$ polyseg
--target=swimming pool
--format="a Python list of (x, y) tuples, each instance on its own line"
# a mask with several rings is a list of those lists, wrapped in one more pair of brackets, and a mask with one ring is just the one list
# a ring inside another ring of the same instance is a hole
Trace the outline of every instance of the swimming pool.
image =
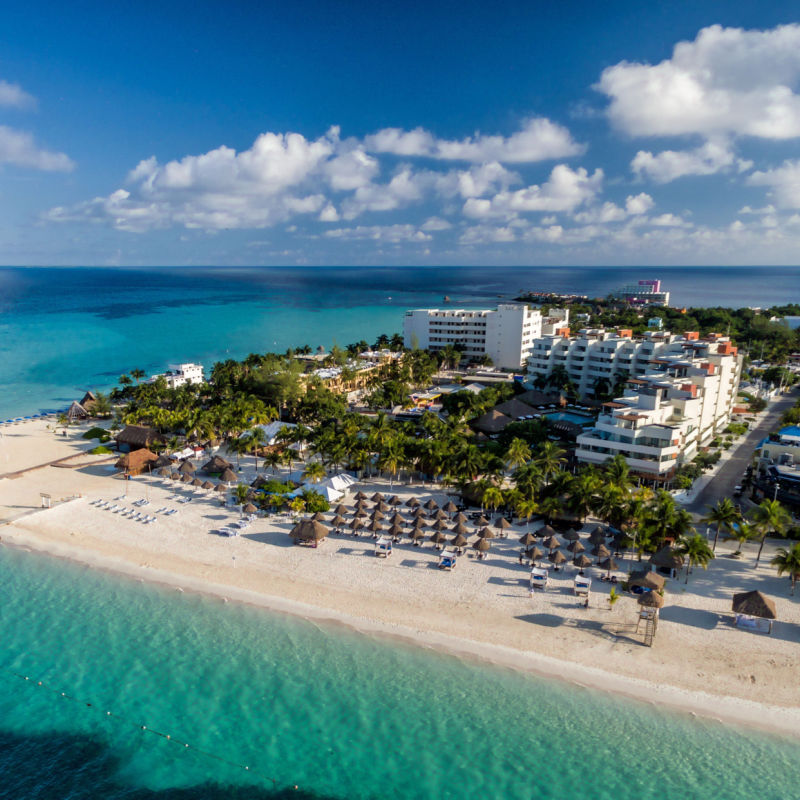
[(568, 421), (580, 425), (587, 425), (593, 423), (595, 418), (594, 417), (569, 411), (558, 411), (543, 415), (548, 419), (554, 421)]

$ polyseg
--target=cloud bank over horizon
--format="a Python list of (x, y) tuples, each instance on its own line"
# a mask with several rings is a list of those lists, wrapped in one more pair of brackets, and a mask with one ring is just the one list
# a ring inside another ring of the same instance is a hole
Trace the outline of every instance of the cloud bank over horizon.
[[(676, 42), (670, 56), (656, 63), (621, 61), (602, 70), (591, 90), (604, 104), (579, 131), (546, 116), (528, 115), (507, 132), (477, 131), (463, 137), (444, 137), (425, 127), (384, 127), (359, 136), (345, 135), (346, 126), (335, 125), (314, 138), (297, 131), (263, 131), (243, 150), (224, 145), (163, 161), (150, 154), (131, 167), (125, 179), (102, 194), (40, 211), (40, 224), (92, 231), (98, 227), (146, 238), (171, 229), (211, 238), (232, 232), (274, 231), (285, 253), (299, 262), (336, 258), (346, 244), (380, 256), (405, 254), (409, 263), (491, 256), (512, 260), (558, 252), (573, 260), (637, 258), (680, 263), (718, 255), (720, 261), (769, 252), (772, 259), (795, 258), (800, 238), (800, 159), (793, 158), (800, 131), (800, 25), (790, 24), (759, 31), (713, 25), (700, 29), (694, 40)], [(41, 148), (31, 133), (0, 123), (0, 166), (55, 172), (74, 172), (77, 164), (68, 154)], [(739, 212), (722, 219), (701, 187), (702, 203), (685, 203), (681, 185), (702, 186), (704, 181), (716, 181), (714, 190), (740, 194)], [(36, 111), (39, 102), (17, 83), (0, 80), (0, 114)], [(606, 163), (591, 134), (611, 137), (624, 154), (622, 163)]]

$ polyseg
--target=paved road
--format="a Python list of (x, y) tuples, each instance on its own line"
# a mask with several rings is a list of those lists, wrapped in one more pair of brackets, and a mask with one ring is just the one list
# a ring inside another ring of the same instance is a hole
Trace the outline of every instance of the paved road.
[(758, 444), (777, 424), (782, 414), (794, 405), (798, 396), (796, 387), (793, 391), (771, 404), (767, 414), (755, 428), (751, 429), (716, 475), (701, 491), (692, 503), (686, 506), (687, 510), (704, 516), (709, 506), (715, 505), (722, 497), (732, 497), (735, 486), (741, 482), (747, 466), (751, 463), (754, 450)]

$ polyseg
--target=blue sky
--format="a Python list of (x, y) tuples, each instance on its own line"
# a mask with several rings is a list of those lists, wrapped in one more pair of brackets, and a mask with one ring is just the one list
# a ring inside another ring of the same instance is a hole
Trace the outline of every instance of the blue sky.
[(672, 3), (518, 2), (461, 3), (136, 3), (32, 3), (4, 9), (0, 37), (0, 264), (239, 264), (797, 264), (800, 241), (800, 14), (795, 3), (717, 2)]

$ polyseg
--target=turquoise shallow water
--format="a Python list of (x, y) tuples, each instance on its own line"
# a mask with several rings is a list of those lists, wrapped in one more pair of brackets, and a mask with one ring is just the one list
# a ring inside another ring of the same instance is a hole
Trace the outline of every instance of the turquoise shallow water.
[(249, 352), (284, 351), (289, 347), (345, 344), (363, 339), (371, 342), (380, 333), (402, 332), (403, 311), (408, 308), (440, 305), (447, 294), (453, 305), (491, 306), (524, 290), (577, 292), (599, 297), (636, 279), (660, 277), (673, 294), (673, 304), (748, 306), (800, 301), (800, 268), (671, 268), (651, 269), (573, 268), (342, 268), (248, 268), (78, 269), (0, 268), (0, 418), (31, 414), (46, 408), (63, 408), (89, 388), (108, 389), (122, 373), (138, 367), (150, 373), (163, 371), (169, 364), (195, 360), (209, 367), (215, 360), (245, 357)]
[[(755, 798), (774, 800), (796, 797), (800, 778), (800, 744), (699, 720), (570, 686), (401, 645), (388, 644), (348, 631), (141, 583), (26, 553), (0, 548), (0, 796), (3, 800), (108, 798), (115, 800), (298, 797), (363, 798), (658, 798), (662, 800)], [(279, 789), (274, 793), (270, 783), (102, 715), (105, 708), (276, 778)], [(8, 669), (36, 676), (94, 704), (90, 709), (8, 675)]]

